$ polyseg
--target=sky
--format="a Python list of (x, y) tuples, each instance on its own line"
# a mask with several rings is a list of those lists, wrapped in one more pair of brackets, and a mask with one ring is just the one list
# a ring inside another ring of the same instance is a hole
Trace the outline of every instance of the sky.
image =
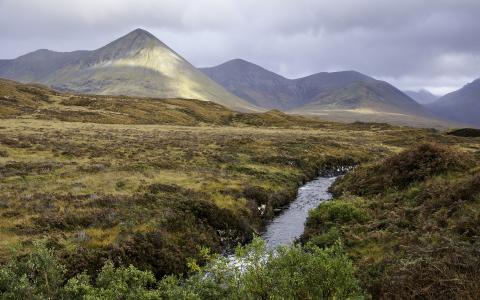
[(196, 66), (200, 67), (216, 65), (234, 58), (240, 58), (250, 61), (289, 78), (294, 78), (325, 71), (356, 70), (379, 79), (386, 80), (404, 90), (417, 90), (423, 88), (440, 95), (457, 89), (480, 76), (480, 0), (406, 0), (398, 1), (376, 0), (130, 0), (0, 0), (0, 59), (10, 59), (41, 48), (58, 51), (89, 50), (98, 48), (136, 28), (143, 28), (153, 34)]

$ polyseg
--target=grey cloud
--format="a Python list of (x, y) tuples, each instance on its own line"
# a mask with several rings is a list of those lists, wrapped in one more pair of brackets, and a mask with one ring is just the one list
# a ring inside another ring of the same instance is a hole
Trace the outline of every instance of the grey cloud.
[(426, 1), (410, 0), (396, 1), (374, 0), (295, 0), (130, 0), (0, 0), (0, 58), (12, 58), (40, 48), (63, 51), (97, 48), (137, 27), (142, 27), (150, 31), (197, 66), (215, 65), (231, 58), (240, 57), (259, 64), (288, 77), (296, 77), (322, 71), (353, 69), (381, 78), (387, 79), (401, 88), (408, 89), (426, 87), (436, 91), (445, 91), (460, 87), (467, 81), (480, 77), (480, 41), (477, 37), (480, 26), (480, 0), (434, 0)]

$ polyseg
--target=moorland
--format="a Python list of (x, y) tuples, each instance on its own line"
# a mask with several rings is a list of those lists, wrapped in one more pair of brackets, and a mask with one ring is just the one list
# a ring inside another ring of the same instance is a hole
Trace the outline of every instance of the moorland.
[[(67, 279), (84, 274), (95, 277), (102, 268), (125, 279), (136, 272), (113, 268), (132, 266), (149, 274), (144, 287), (152, 286), (151, 275), (159, 279), (171, 274), (183, 274), (192, 270), (192, 258), (200, 268), (206, 261), (204, 248), (214, 253), (225, 253), (252, 240), (279, 209), (294, 199), (299, 186), (322, 173), (326, 174), (342, 166), (359, 166), (332, 187), (336, 199), (311, 214), (303, 242), (321, 247), (337, 247), (336, 241), (343, 242), (347, 254), (340, 259), (351, 259), (362, 291), (382, 298), (393, 286), (418, 291), (407, 296), (424, 296), (440, 286), (453, 293), (478, 291), (473, 279), (451, 279), (459, 274), (471, 275), (478, 262), (475, 246), (478, 241), (478, 164), (480, 153), (480, 139), (473, 137), (460, 137), (433, 129), (420, 129), (377, 123), (336, 123), (274, 111), (262, 113), (239, 113), (212, 102), (183, 99), (156, 99), (120, 96), (104, 96), (63, 93), (38, 85), (30, 85), (1, 80), (0, 87), (0, 260), (4, 263), (33, 259), (28, 253), (38, 253), (38, 241), (43, 241), (43, 248), (62, 266), (62, 285)], [(433, 276), (440, 266), (447, 274), (432, 281), (418, 281), (417, 275)], [(469, 259), (464, 266), (443, 264), (441, 259)], [(0, 289), (7, 290), (6, 278), (16, 278), (10, 275), (0, 280)], [(10, 267), (2, 270), (3, 274), (15, 273), (18, 268)], [(38, 289), (40, 299), (52, 290)], [(24, 279), (34, 285), (38, 282), (33, 275)], [(421, 282), (431, 287), (423, 295)], [(438, 251), (441, 260), (432, 264)], [(296, 257), (304, 259), (296, 247)], [(405, 286), (396, 285), (401, 280)]]

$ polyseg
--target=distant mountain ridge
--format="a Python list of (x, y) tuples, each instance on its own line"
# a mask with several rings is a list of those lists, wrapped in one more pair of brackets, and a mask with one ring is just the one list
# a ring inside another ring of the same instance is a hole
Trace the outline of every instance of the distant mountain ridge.
[(199, 69), (212, 79), (234, 94), (247, 100), (257, 105), (272, 109), (308, 113), (314, 110), (342, 109), (351, 110), (360, 109), (385, 112), (417, 114), (422, 115), (426, 114), (423, 107), (392, 85), (355, 71), (323, 72), (296, 79), (288, 79), (247, 61), (239, 59), (235, 59), (215, 67)]
[(11, 79), (23, 82), (33, 82), (45, 84), (58, 89), (84, 93), (91, 93), (107, 95), (125, 95), (164, 98), (181, 98), (205, 100), (210, 100), (236, 110), (251, 111), (260, 110), (246, 101), (228, 92), (197, 69), (182, 57), (150, 33), (141, 29), (137, 29), (97, 50), (90, 51), (56, 52), (44, 49), (38, 50), (15, 59), (0, 61), (0, 77)]
[(435, 101), (441, 97), (438, 96), (433, 94), (427, 90), (423, 89), (421, 89), (417, 91), (403, 91), (404, 93), (414, 100), (420, 104), (427, 104), (435, 102)]
[(357, 81), (373, 81), (375, 79), (355, 71), (325, 72), (318, 73), (298, 79), (288, 79), (257, 65), (241, 59), (234, 59), (214, 67), (204, 68), (199, 69), (206, 74), (212, 79), (234, 94), (247, 100), (252, 103), (266, 108), (287, 110), (299, 107), (310, 102), (321, 93), (324, 93)]
[(458, 90), (445, 95), (427, 106), (432, 112), (438, 115), (453, 120), (473, 124), (479, 126), (480, 124), (480, 78), (479, 78), (466, 85)]

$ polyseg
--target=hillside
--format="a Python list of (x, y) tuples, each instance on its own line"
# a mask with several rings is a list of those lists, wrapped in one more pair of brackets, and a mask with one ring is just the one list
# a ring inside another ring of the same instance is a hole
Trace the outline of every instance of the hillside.
[(393, 124), (417, 127), (432, 127), (444, 129), (461, 126), (458, 124), (438, 117), (430, 113), (422, 106), (388, 83), (381, 81), (370, 81), (368, 82), (354, 82), (344, 87), (332, 90), (318, 95), (316, 99), (307, 105), (289, 111), (289, 113), (303, 115), (317, 116), (326, 120), (348, 122), (385, 122)]
[(246, 113), (236, 112), (213, 102), (190, 99), (170, 98), (164, 99), (121, 96), (110, 96), (79, 94), (74, 94), (56, 91), (42, 85), (24, 84), (8, 80), (0, 79), (0, 119), (15, 118), (53, 120), (110, 124), (166, 124), (190, 126), (202, 125), (255, 126), (294, 127), (323, 127), (325, 122), (306, 117), (288, 115), (279, 111), (270, 111), (263, 113)]
[[(93, 275), (109, 258), (120, 264), (132, 264), (140, 268), (153, 271), (159, 278), (165, 274), (186, 272), (187, 257), (201, 258), (199, 245), (220, 252), (250, 238), (254, 232), (260, 232), (265, 221), (272, 217), (275, 209), (283, 206), (293, 199), (299, 185), (316, 176), (319, 169), (331, 169), (340, 164), (352, 163), (382, 155), (401, 145), (413, 143), (420, 138), (450, 138), (428, 131), (374, 124), (338, 124), (298, 118), (274, 111), (263, 114), (236, 113), (210, 102), (175, 99), (165, 100), (64, 94), (51, 91), (45, 87), (3, 82), (2, 106), (2, 115), (0, 137), (0, 216), (0, 261), (6, 261), (12, 256), (12, 246), (18, 246), (20, 253), (28, 252), (34, 240), (46, 239), (56, 250), (71, 276), (85, 270)], [(261, 214), (257, 208), (265, 204), (265, 213)]]
[(440, 116), (454, 120), (459, 122), (468, 123), (476, 125), (480, 125), (480, 79), (477, 79), (458, 90), (448, 94), (440, 98), (436, 101), (428, 105), (428, 108), (434, 113)]
[(85, 93), (108, 95), (126, 95), (162, 98), (181, 98), (205, 100), (210, 100), (236, 110), (249, 111), (256, 111), (261, 110), (231, 94), (199, 71), (183, 58), (151, 34), (141, 29), (137, 29), (97, 50), (89, 51), (78, 51), (63, 53), (43, 49), (27, 54), (16, 59), (3, 61), (0, 67), (0, 77), (11, 79), (23, 82), (33, 82), (47, 85), (57, 89)]
[(337, 88), (317, 94), (312, 101), (305, 106), (298, 109), (306, 111), (318, 109), (345, 110), (373, 110), (371, 111), (411, 114), (421, 114), (423, 109), (418, 103), (407, 97), (397, 89), (388, 83), (379, 81), (372, 81), (366, 82), (358, 81), (346, 85), (342, 87)]

